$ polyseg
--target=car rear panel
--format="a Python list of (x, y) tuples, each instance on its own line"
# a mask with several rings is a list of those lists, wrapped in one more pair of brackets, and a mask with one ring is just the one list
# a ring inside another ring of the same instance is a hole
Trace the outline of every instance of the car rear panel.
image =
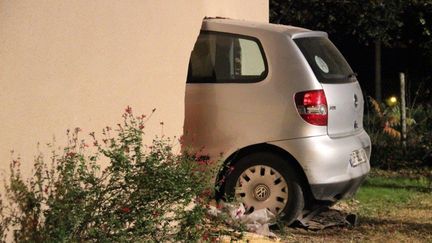
[(328, 124), (327, 128), (329, 137), (335, 137), (346, 136), (360, 132), (363, 128), (363, 110), (364, 104), (362, 92), (358, 82), (351, 82), (353, 83), (333, 84), (322, 84), (328, 103)]

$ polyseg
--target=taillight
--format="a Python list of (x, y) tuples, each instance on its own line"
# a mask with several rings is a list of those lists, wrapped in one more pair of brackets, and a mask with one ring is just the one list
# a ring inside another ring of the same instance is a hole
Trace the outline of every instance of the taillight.
[(326, 98), (325, 94), (323, 90), (312, 90), (310, 91), (300, 92), (295, 95), (295, 102), (299, 113), (304, 120), (309, 123), (315, 125), (322, 126), (326, 126), (328, 121), (327, 104)]

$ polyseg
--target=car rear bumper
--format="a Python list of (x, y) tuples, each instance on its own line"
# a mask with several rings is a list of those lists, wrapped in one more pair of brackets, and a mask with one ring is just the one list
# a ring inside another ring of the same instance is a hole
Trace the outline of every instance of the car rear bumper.
[(314, 184), (310, 185), (312, 193), (316, 199), (329, 201), (333, 201), (338, 200), (343, 198), (352, 197), (356, 193), (358, 189), (364, 181), (368, 175), (364, 175), (358, 178), (354, 178), (348, 181), (339, 182), (326, 184)]
[[(315, 199), (320, 200), (335, 200), (347, 197), (353, 195), (364, 180), (370, 169), (369, 161), (371, 152), (371, 144), (369, 136), (364, 130), (356, 134), (344, 137), (336, 138), (332, 138), (327, 135), (271, 142), (271, 144), (275, 145), (289, 152), (299, 163), (303, 169), (308, 181)], [(363, 163), (353, 165), (352, 160), (352, 153), (356, 151), (364, 151), (366, 159)]]

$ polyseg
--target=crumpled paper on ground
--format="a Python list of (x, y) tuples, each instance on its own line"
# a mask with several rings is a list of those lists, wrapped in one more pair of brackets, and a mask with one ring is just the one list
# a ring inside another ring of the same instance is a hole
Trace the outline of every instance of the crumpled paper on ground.
[(250, 214), (246, 214), (246, 210), (242, 202), (237, 205), (229, 203), (225, 203), (221, 202), (221, 210), (214, 206), (210, 205), (208, 212), (211, 215), (216, 217), (225, 211), (226, 211), (233, 221), (237, 221), (245, 225), (247, 231), (255, 233), (261, 235), (274, 238), (277, 237), (274, 233), (270, 231), (269, 226), (275, 221), (276, 217), (272, 212), (267, 209), (263, 209), (255, 210)]

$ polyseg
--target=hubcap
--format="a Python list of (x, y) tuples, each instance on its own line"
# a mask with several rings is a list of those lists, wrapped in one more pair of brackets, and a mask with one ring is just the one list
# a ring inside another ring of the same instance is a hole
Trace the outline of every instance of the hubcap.
[(281, 213), (288, 201), (288, 185), (284, 178), (278, 171), (267, 165), (256, 165), (248, 168), (241, 174), (237, 181), (235, 191), (235, 195), (237, 199), (245, 204), (245, 207), (251, 211), (266, 208), (276, 214)]
[(256, 186), (254, 190), (254, 197), (259, 201), (263, 201), (270, 197), (270, 190), (267, 186), (263, 184), (260, 184)]

